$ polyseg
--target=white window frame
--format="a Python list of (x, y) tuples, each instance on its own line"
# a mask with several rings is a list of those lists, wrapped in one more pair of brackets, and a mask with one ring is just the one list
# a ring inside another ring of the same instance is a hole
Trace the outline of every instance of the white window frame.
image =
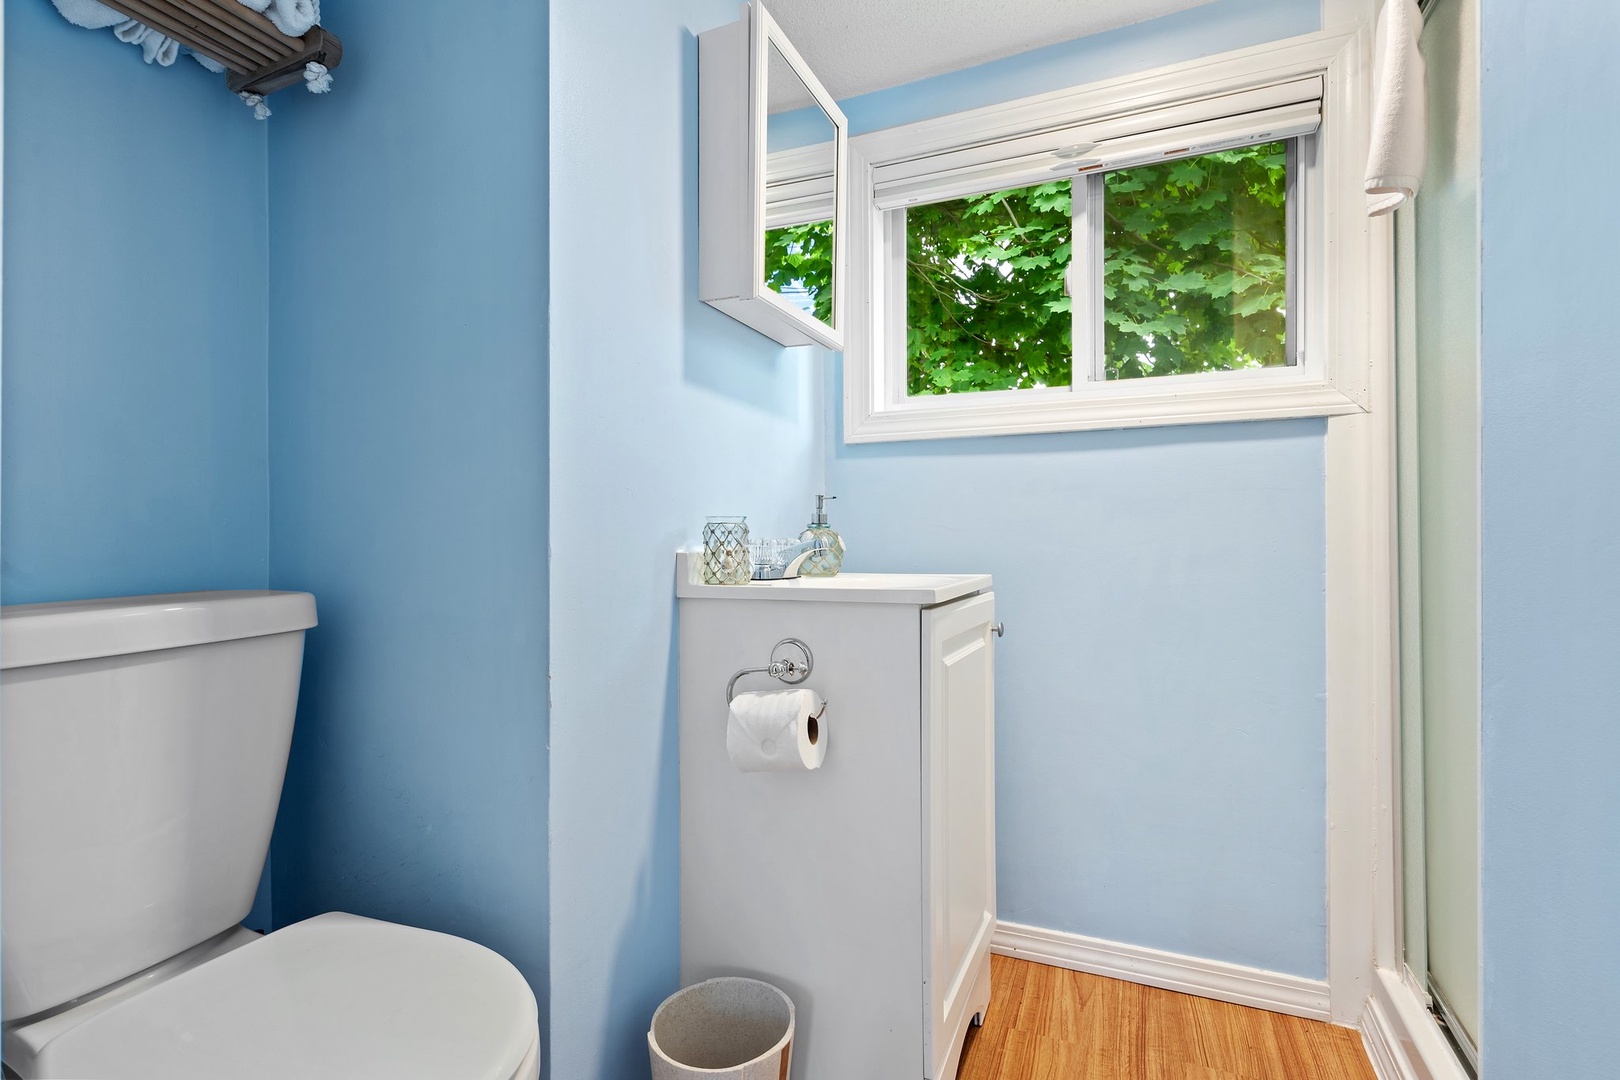
[[(861, 136), (851, 140), (851, 247), (845, 352), (844, 442), (859, 443), (1333, 415), (1369, 410), (1368, 336), (1371, 298), (1392, 287), (1392, 268), (1373, 256), (1360, 175), (1364, 161), (1368, 62), (1364, 35), (1321, 33)], [(881, 210), (875, 201), (876, 168), (1156, 109), (1170, 109), (1313, 76), (1322, 78), (1321, 129), (1294, 141), (1297, 168), (1291, 169), (1290, 346), (1299, 362), (1286, 367), (1101, 381), (1087, 379), (1093, 353), (1077, 340), (1075, 387), (910, 396), (906, 395), (904, 210)]]

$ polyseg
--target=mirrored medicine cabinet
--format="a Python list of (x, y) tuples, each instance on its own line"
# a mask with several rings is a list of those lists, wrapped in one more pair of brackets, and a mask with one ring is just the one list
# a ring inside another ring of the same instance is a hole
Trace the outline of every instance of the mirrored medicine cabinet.
[(761, 4), (744, 4), (739, 20), (699, 35), (699, 298), (784, 345), (818, 345), (841, 350), (843, 342), (846, 229), (847, 120), (829, 94)]

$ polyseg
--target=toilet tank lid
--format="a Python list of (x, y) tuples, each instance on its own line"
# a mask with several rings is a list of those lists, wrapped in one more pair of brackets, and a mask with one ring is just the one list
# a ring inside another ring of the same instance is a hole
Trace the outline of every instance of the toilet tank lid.
[(137, 653), (304, 630), (316, 626), (315, 600), (309, 593), (254, 590), (181, 593), (17, 605), (0, 607), (0, 668), (9, 669)]

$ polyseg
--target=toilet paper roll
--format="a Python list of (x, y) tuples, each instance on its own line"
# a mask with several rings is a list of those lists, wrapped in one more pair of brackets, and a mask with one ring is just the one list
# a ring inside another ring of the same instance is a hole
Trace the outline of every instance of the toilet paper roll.
[(731, 702), (726, 740), (728, 754), (735, 767), (744, 772), (814, 770), (820, 768), (826, 756), (827, 734), (824, 714), (825, 702), (816, 692), (806, 689), (741, 693)]

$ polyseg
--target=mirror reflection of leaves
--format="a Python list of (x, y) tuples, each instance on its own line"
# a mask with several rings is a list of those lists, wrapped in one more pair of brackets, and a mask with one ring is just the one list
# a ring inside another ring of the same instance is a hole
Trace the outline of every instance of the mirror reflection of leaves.
[(768, 230), (765, 239), (766, 284), (786, 298), (804, 298), (806, 308), (817, 318), (831, 325), (832, 319), (833, 222), (829, 220)]

